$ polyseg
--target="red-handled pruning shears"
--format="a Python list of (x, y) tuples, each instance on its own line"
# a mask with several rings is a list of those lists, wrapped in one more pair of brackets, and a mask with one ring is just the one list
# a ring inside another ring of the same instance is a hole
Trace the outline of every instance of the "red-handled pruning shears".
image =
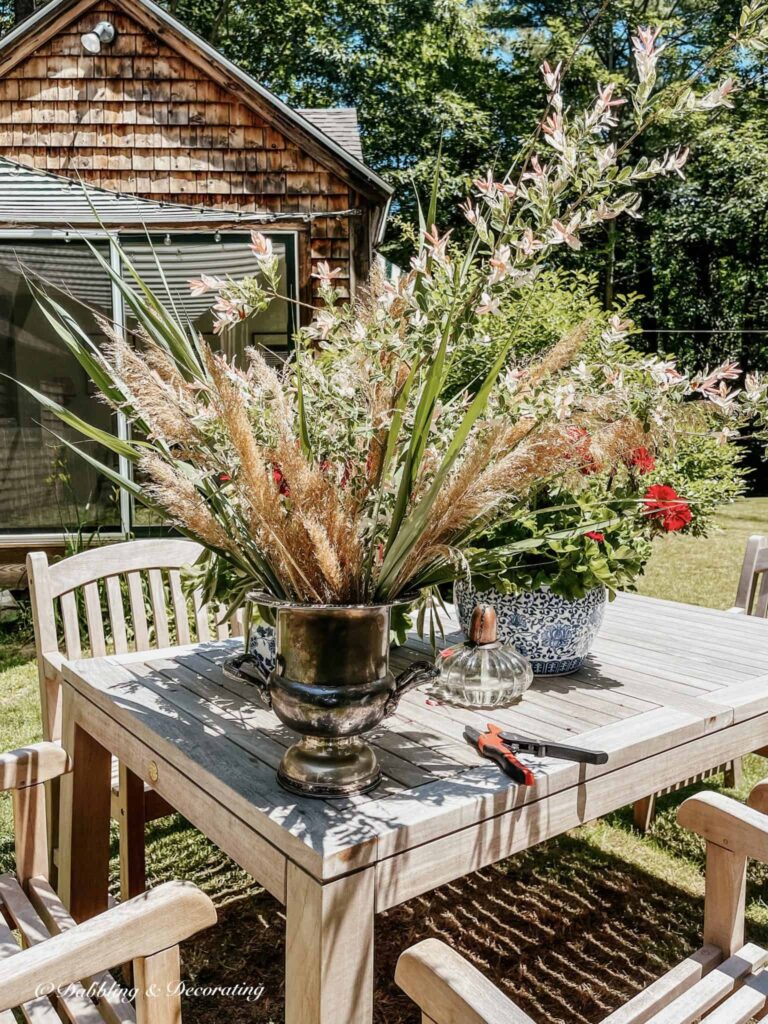
[(492, 759), (501, 767), (503, 771), (519, 784), (528, 786), (534, 784), (534, 776), (530, 769), (517, 758), (503, 738), (502, 731), (499, 727), (489, 723), (486, 732), (482, 733), (473, 727), (467, 726), (464, 731), (465, 738), (478, 748), (481, 754)]
[(464, 736), (471, 743), (484, 755), (496, 761), (505, 773), (521, 785), (532, 785), (535, 781), (532, 771), (514, 755), (520, 753), (526, 753), (540, 757), (550, 757), (597, 765), (605, 764), (608, 760), (608, 753), (569, 746), (549, 741), (539, 740), (508, 733), (492, 723), (488, 723), (486, 732), (482, 733), (477, 729), (469, 726), (465, 727)]

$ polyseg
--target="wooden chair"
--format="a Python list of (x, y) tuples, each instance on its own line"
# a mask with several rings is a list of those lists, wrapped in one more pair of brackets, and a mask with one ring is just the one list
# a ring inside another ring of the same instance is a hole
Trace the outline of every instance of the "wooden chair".
[[(755, 615), (765, 618), (768, 613), (768, 536), (754, 535), (748, 539), (737, 589), (736, 603), (729, 611), (735, 614)], [(742, 763), (740, 758), (712, 768), (638, 801), (634, 805), (634, 824), (642, 832), (646, 832), (655, 817), (656, 801), (658, 797), (704, 780), (724, 772), (726, 785), (733, 789), (739, 785), (742, 777)]]
[(748, 540), (737, 590), (735, 605), (729, 610), (734, 613), (759, 616), (765, 618), (768, 613), (768, 536), (753, 535)]
[[(45, 784), (70, 770), (67, 755), (57, 743), (44, 742), (0, 756), (0, 791), (12, 790), (16, 843), (17, 874), (0, 876), (0, 1024), (14, 1024), (13, 1008), (20, 1008), (23, 1018), (35, 1024), (60, 1024), (63, 1019), (75, 1024), (130, 1024), (180, 1024), (179, 943), (216, 922), (216, 911), (210, 899), (191, 883), (170, 882), (77, 925), (71, 918), (49, 882)], [(132, 960), (137, 1001), (134, 1008), (106, 970)], [(11, 929), (17, 929), (21, 939), (18, 943)]]
[[(192, 541), (173, 538), (130, 541), (97, 547), (49, 565), (46, 554), (38, 551), (26, 557), (35, 634), (44, 740), (61, 740), (61, 667), (65, 658), (96, 657), (133, 650), (143, 651), (243, 634), (245, 621), (240, 611), (228, 621), (220, 621), (225, 609), (208, 607), (197, 593), (191, 609), (182, 590), (181, 569), (195, 562), (204, 549)], [(126, 899), (145, 890), (144, 823), (173, 812), (169, 805), (132, 773), (114, 763), (112, 817), (119, 822), (122, 899)], [(57, 800), (50, 794), (51, 835), (55, 837)], [(85, 635), (81, 635), (82, 619), (77, 608), (85, 608)], [(63, 636), (63, 650), (58, 639)]]
[[(702, 948), (697, 951), (604, 1020), (602, 1024), (686, 1024), (701, 1020), (707, 1024), (745, 1024), (753, 1019), (768, 1021), (768, 950), (744, 941), (746, 866), (748, 857), (768, 862), (768, 779), (754, 790), (748, 807), (717, 793), (704, 793), (688, 798), (678, 810), (678, 822), (706, 839), (706, 891)], [(534, 1024), (530, 1017), (449, 946), (430, 938), (403, 952), (396, 967), (396, 983), (421, 1007), (423, 1024)]]

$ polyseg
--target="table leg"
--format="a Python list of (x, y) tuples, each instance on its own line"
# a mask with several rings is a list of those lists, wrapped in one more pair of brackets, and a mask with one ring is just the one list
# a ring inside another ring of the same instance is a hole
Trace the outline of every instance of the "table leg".
[(374, 885), (375, 867), (369, 867), (344, 878), (322, 884), (290, 862), (287, 867), (286, 930), (286, 1024), (371, 1024), (373, 1009), (373, 959)]
[(108, 905), (109, 835), (111, 784), (111, 755), (84, 728), (78, 718), (71, 692), (65, 687), (62, 742), (73, 763), (73, 771), (62, 778), (60, 790), (60, 831), (58, 889), (60, 897), (76, 921), (85, 920), (106, 910)]
[(120, 762), (119, 771), (118, 813), (121, 900), (125, 901), (144, 892), (146, 888), (145, 865), (145, 796), (143, 780)]

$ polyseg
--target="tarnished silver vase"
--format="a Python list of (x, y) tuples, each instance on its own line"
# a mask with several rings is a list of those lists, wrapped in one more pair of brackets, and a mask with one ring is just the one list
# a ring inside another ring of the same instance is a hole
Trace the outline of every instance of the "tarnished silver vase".
[(256, 592), (248, 597), (254, 604), (275, 608), (277, 664), (267, 677), (248, 651), (228, 663), (227, 670), (254, 684), (265, 701), (283, 724), (301, 735), (301, 739), (286, 751), (278, 769), (278, 781), (289, 791), (306, 796), (333, 798), (370, 790), (379, 783), (382, 774), (374, 752), (362, 737), (394, 712), (401, 696), (408, 690), (433, 679), (439, 673), (431, 661), (417, 661), (396, 678), (389, 666), (391, 604), (350, 606), (290, 604)]

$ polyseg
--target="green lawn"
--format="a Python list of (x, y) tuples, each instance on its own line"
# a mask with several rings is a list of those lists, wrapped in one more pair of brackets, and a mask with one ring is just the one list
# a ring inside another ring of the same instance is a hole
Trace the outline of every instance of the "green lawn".
[[(448, 941), (490, 975), (541, 1024), (573, 1024), (599, 1021), (623, 1000), (697, 945), (699, 937), (703, 890), (701, 841), (676, 827), (675, 811), (686, 792), (664, 798), (650, 834), (642, 838), (633, 830), (629, 808), (404, 905), (377, 919), (377, 1024), (418, 1024), (419, 1015), (391, 983), (396, 956), (407, 945), (433, 934)], [(283, 909), (221, 853), (178, 818), (155, 822), (147, 831), (149, 880), (153, 884), (171, 877), (192, 878), (215, 898), (220, 909), (220, 926), (185, 949), (185, 970), (193, 979), (208, 984), (264, 985), (264, 996), (255, 1005), (227, 997), (196, 999), (185, 1007), (185, 1024), (213, 1024), (222, 1020), (265, 1024), (282, 1020)], [(640, 592), (715, 607), (731, 606), (746, 538), (754, 532), (768, 532), (768, 499), (739, 501), (721, 517), (721, 531), (706, 540), (672, 537), (659, 541)], [(0, 647), (0, 747), (8, 749), (35, 739), (39, 730), (35, 669), (27, 655), (20, 651), (18, 642)], [(751, 934), (760, 941), (768, 941), (768, 872), (752, 865), (748, 897)], [(13, 864), (8, 802), (0, 805), (0, 869)], [(738, 797), (743, 798), (755, 781), (768, 773), (768, 762), (750, 756)], [(721, 790), (721, 778), (707, 785)]]

